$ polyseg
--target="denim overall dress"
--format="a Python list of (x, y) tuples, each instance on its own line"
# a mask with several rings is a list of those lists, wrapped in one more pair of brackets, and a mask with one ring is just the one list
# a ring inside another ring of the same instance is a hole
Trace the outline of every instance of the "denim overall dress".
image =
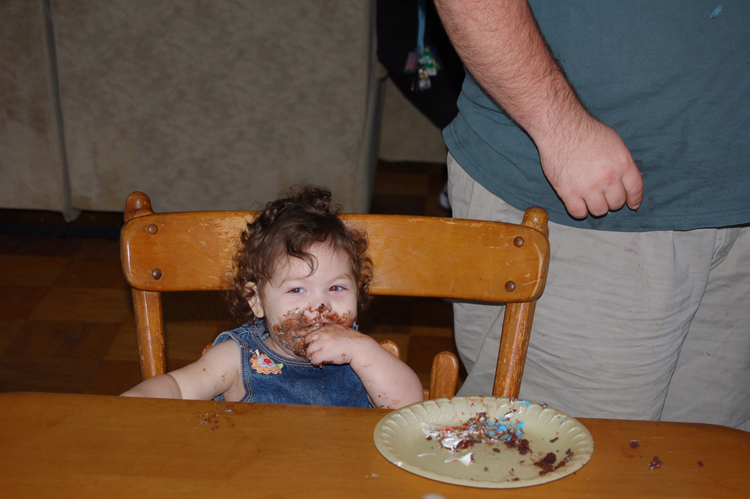
[[(232, 331), (221, 333), (214, 342), (214, 346), (230, 339), (236, 341), (240, 348), (243, 383), (246, 393), (240, 402), (252, 402), (286, 404), (352, 407), (371, 407), (367, 393), (360, 379), (348, 364), (340, 365), (325, 364), (321, 367), (315, 367), (308, 361), (282, 356), (270, 348), (263, 340), (270, 335), (264, 320), (259, 319), (250, 324), (246, 324)], [(223, 402), (223, 394), (215, 399)]]

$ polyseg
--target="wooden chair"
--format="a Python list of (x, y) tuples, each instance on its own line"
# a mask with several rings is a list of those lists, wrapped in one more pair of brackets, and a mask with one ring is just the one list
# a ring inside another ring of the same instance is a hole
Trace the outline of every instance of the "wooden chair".
[[(341, 216), (348, 225), (368, 231), (369, 254), (374, 263), (375, 277), (369, 289), (373, 295), (417, 296), (472, 301), (507, 303), (493, 392), (495, 396), (516, 397), (519, 390), (536, 302), (545, 286), (549, 261), (549, 244), (547, 238), (547, 213), (539, 208), (529, 208), (521, 225), (480, 221), (418, 216), (345, 214)], [(127, 198), (124, 225), (121, 232), (121, 256), (124, 274), (132, 289), (142, 375), (144, 379), (166, 372), (166, 362), (161, 293), (173, 291), (221, 290), (226, 282), (241, 233), (257, 213), (247, 211), (154, 213), (147, 195), (136, 191)], [(454, 395), (458, 365), (455, 355), (437, 356), (433, 366), (430, 393), (431, 398)]]

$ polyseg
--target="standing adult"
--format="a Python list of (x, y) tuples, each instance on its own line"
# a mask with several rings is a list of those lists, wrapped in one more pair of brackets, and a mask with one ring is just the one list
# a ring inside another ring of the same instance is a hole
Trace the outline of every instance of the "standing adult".
[[(449, 149), (449, 188), (454, 217), (519, 222), (524, 209), (535, 204), (549, 211), (552, 260), (547, 287), (537, 307), (520, 395), (550, 404), (578, 416), (710, 422), (750, 429), (750, 132), (750, 3), (693, 1), (614, 1), (606, 2), (531, 0), (436, 0), (443, 23), (467, 69), (457, 117), (443, 133)], [(490, 393), (502, 325), (502, 306), (455, 305), (456, 342), (469, 374), (460, 394)]]

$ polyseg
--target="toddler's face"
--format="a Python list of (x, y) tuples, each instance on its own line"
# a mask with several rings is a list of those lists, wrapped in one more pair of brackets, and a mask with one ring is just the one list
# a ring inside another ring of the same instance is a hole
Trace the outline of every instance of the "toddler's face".
[(272, 346), (286, 355), (294, 357), (305, 357), (305, 345), (304, 336), (321, 325), (334, 323), (352, 327), (357, 315), (357, 286), (353, 276), (348, 257), (341, 251), (334, 251), (329, 245), (322, 243), (312, 247), (307, 251), (317, 259), (317, 270), (310, 276), (310, 268), (305, 261), (292, 257), (284, 264), (280, 264), (275, 272), (273, 281), (265, 284), (262, 291), (262, 300), (258, 299), (258, 293), (250, 302), (250, 306), (256, 308), (261, 307), (271, 333)]

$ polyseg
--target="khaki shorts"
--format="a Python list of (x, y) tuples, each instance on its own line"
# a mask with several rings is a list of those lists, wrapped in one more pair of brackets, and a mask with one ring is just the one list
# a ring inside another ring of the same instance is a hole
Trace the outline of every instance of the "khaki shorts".
[[(646, 232), (604, 232), (550, 224), (551, 261), (547, 287), (537, 306), (521, 390), (522, 398), (545, 403), (579, 417), (657, 420), (715, 423), (750, 430), (750, 227)], [(504, 310), (502, 305), (454, 304), (456, 343), (469, 375), (458, 394), (491, 394)], [(449, 155), (449, 195), (454, 217), (520, 223), (523, 214), (483, 188)]]

